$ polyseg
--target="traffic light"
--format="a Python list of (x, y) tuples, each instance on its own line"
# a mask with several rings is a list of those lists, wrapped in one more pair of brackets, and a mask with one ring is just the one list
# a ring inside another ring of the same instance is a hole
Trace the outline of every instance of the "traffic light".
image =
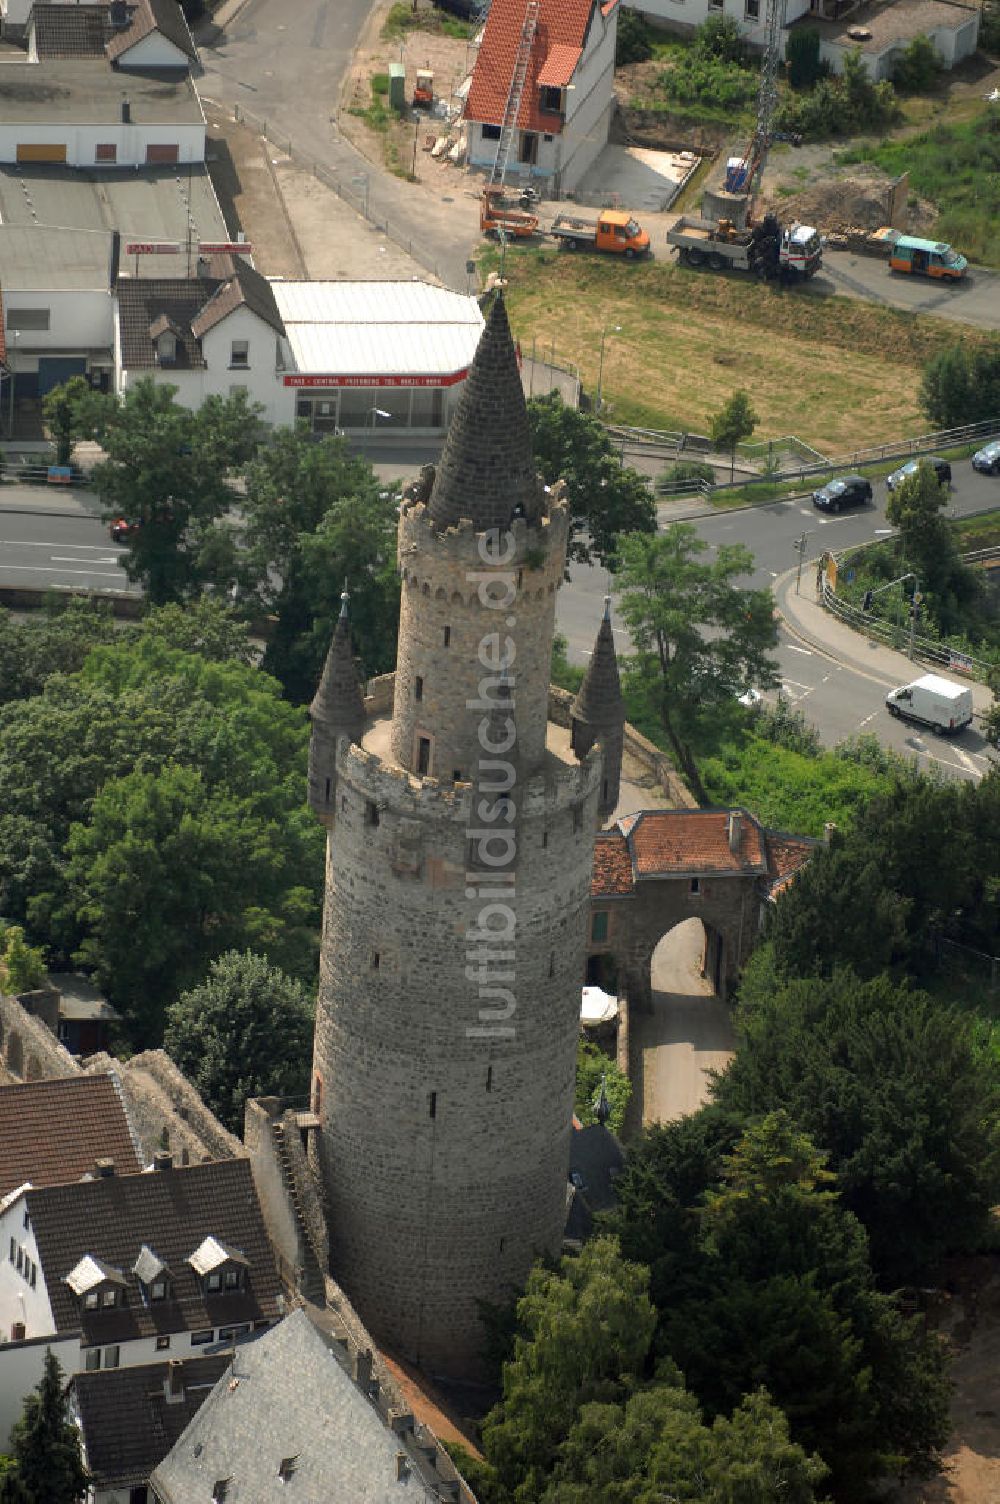
[(864, 594), (862, 605), (862, 610), (866, 613), (871, 611), (873, 606), (873, 591), (870, 587)]

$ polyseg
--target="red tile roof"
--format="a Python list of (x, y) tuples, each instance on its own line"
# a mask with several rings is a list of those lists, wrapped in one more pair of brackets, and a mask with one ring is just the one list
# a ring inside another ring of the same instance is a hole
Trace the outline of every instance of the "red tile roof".
[[(629, 840), (637, 879), (683, 872), (766, 872), (767, 860), (763, 831), (754, 819), (744, 811), (708, 810), (646, 811), (632, 828)], [(729, 836), (730, 814), (735, 814), (741, 821), (739, 844), (735, 853), (731, 848)]]
[(625, 836), (618, 830), (598, 833), (595, 846), (591, 890), (592, 896), (605, 896), (631, 893), (634, 886), (632, 861)]
[(766, 836), (769, 869), (772, 879), (769, 895), (774, 899), (789, 886), (796, 875), (811, 858), (819, 843), (811, 838), (767, 831)]
[[(553, 56), (553, 68), (564, 68), (569, 51), (580, 56), (597, 0), (540, 0), (539, 17), (517, 120), (520, 129), (555, 134), (562, 132), (562, 118), (557, 114), (540, 111), (539, 91), (543, 70)], [(509, 94), (525, 16), (526, 0), (493, 0), (472, 77), (465, 112), (467, 118), (494, 124), (502, 122)]]
[(582, 49), (557, 42), (550, 49), (536, 80), (538, 87), (547, 87), (564, 88), (569, 84), (582, 54)]
[(94, 1170), (96, 1158), (111, 1158), (119, 1174), (134, 1174), (141, 1169), (121, 1099), (111, 1076), (103, 1074), (34, 1081), (0, 1088), (0, 1197), (30, 1181), (36, 1188), (76, 1181)]

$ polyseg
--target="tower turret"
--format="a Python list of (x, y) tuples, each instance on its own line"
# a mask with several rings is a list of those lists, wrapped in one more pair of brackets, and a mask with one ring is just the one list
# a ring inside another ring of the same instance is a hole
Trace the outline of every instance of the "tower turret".
[(605, 600), (603, 615), (585, 678), (571, 708), (571, 746), (580, 759), (587, 755), (595, 743), (599, 743), (603, 757), (603, 769), (599, 814), (602, 825), (608, 820), (618, 804), (622, 761), (625, 713), (611, 621), (611, 601), (609, 595)]
[(482, 1358), (482, 1303), (499, 1304), (521, 1285), (539, 1251), (559, 1252), (564, 1231), (576, 1056), (601, 767), (600, 754), (574, 756), (564, 729), (547, 723), (556, 595), (565, 566), (570, 511), (563, 486), (545, 488), (534, 475), (528, 419), (506, 312), (495, 300), (436, 473), (427, 468), (405, 495), (399, 520), (400, 624), (395, 677), (370, 685), (371, 719), (358, 746), (342, 735), (336, 746), (336, 819), (329, 822), (326, 896), (311, 1096), (320, 1122), (317, 1147), (327, 1194), (332, 1269), (376, 1335), (400, 1354), (439, 1373), (468, 1374)]
[(366, 720), (363, 697), (351, 646), (348, 604), (349, 597), (346, 588), (342, 594), (339, 617), (326, 658), (319, 686), (309, 709), (312, 726), (309, 751), (308, 796), (310, 807), (324, 824), (329, 824), (335, 807), (336, 755), (338, 739), (345, 736), (354, 741), (361, 741)]

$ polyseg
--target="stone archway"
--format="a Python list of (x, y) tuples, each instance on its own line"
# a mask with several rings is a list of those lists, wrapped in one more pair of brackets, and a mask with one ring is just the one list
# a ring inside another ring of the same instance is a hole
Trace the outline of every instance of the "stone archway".
[(633, 1084), (632, 1128), (672, 1120), (697, 1110), (708, 1098), (708, 1070), (724, 1068), (733, 1048), (731, 1015), (722, 995), (725, 983), (725, 947), (720, 933), (697, 917), (688, 917), (667, 928), (648, 954), (649, 1007), (630, 1013), (630, 1074)]

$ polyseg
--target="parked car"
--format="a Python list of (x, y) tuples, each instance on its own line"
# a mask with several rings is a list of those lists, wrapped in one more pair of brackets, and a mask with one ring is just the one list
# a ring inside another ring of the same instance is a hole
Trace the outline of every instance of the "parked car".
[(994, 474), (1000, 472), (1000, 440), (994, 440), (973, 454), (971, 462), (974, 469), (985, 473)]
[(904, 480), (908, 478), (916, 472), (920, 464), (926, 462), (932, 466), (940, 484), (950, 485), (952, 474), (950, 463), (946, 460), (933, 456), (924, 456), (909, 460), (886, 477), (887, 489), (891, 492)]
[(125, 542), (136, 533), (140, 525), (138, 522), (130, 522), (124, 518), (120, 517), (110, 522), (109, 531), (112, 540), (117, 543)]
[(866, 505), (872, 501), (873, 493), (871, 483), (861, 476), (852, 474), (831, 479), (827, 484), (813, 492), (812, 500), (815, 507), (832, 512), (838, 512), (848, 507)]

